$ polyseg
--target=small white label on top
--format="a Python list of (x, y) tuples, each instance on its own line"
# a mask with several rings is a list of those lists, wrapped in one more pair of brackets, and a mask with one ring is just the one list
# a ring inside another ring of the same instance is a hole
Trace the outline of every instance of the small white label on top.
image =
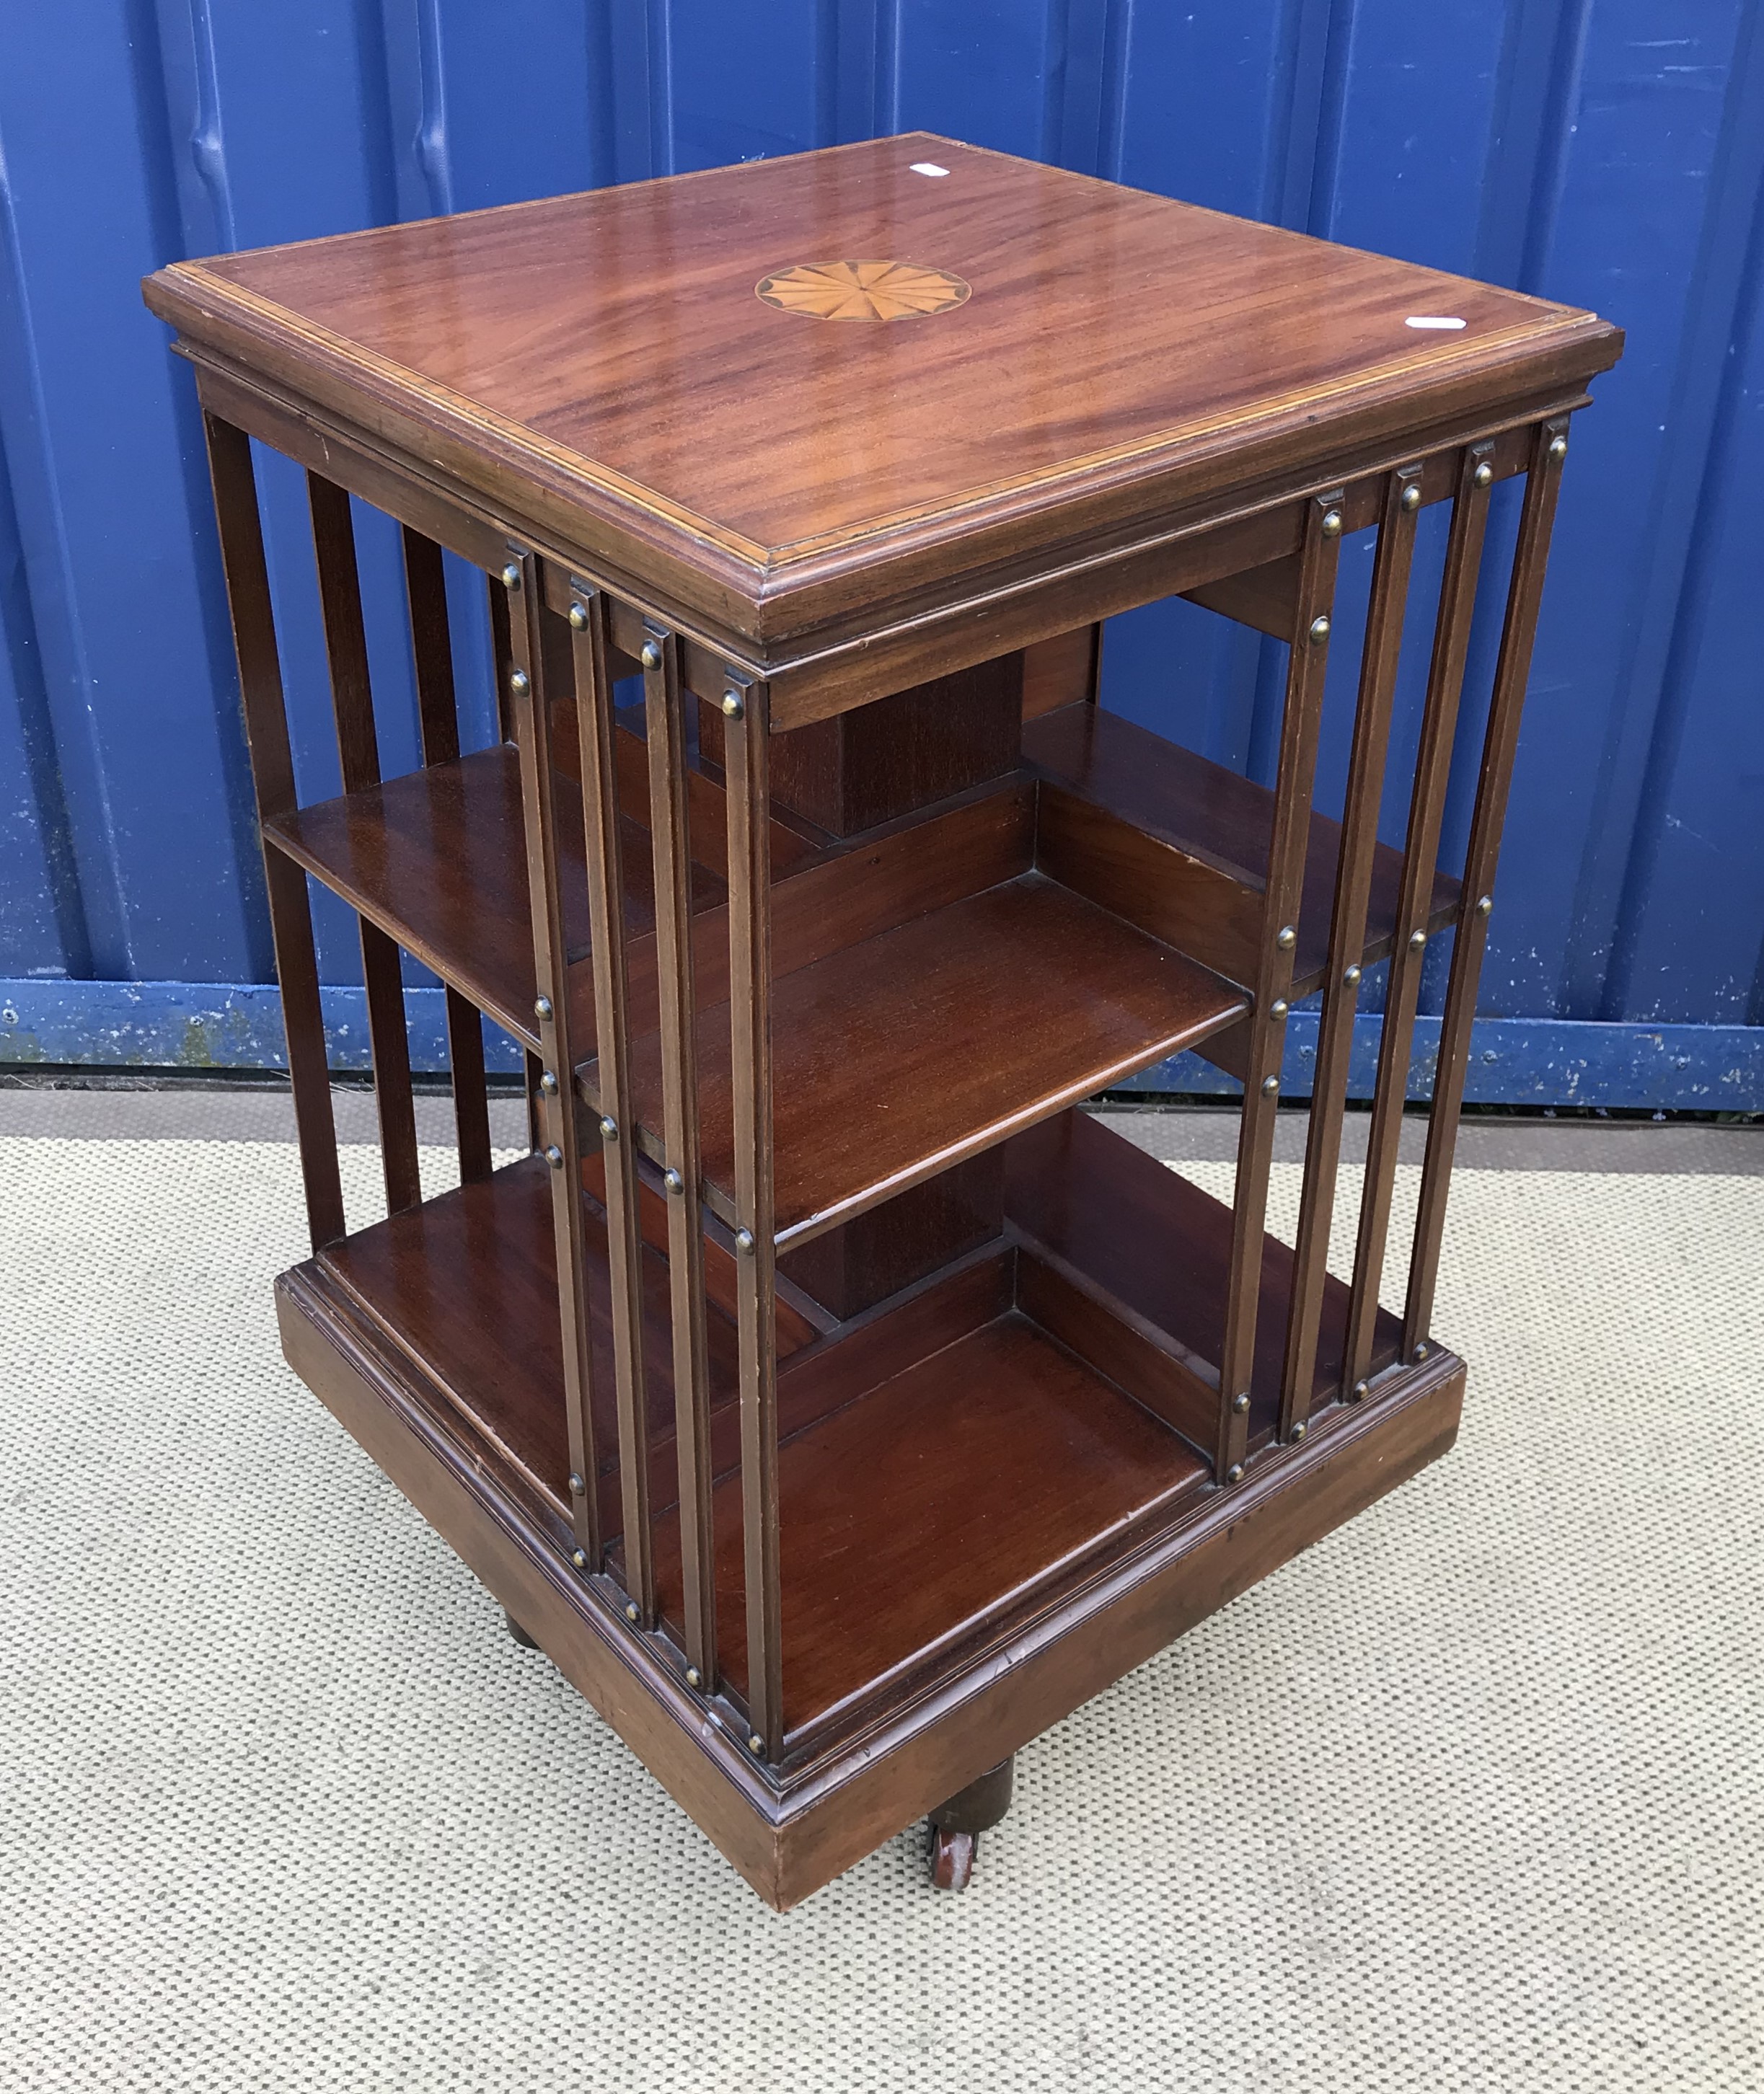
[(1458, 330), (1467, 325), (1464, 319), (1458, 317), (1422, 315), (1408, 317), (1404, 324), (1410, 328), (1423, 330)]
[(945, 177), (949, 172), (949, 169), (932, 162), (911, 163), (910, 171), (930, 177)]

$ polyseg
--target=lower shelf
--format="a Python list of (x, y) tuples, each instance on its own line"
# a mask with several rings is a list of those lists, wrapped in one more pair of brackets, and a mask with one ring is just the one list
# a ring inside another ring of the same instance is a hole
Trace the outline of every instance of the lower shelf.
[[(884, 1703), (928, 1690), (1050, 1606), (1067, 1603), (1109, 1563), (1180, 1524), (1208, 1492), (1216, 1396), (1185, 1369), (1172, 1389), (1166, 1355), (1216, 1358), (1229, 1211), (1081, 1114), (1068, 1114), (1007, 1145), (1004, 1236), (916, 1287), (822, 1335), (788, 1306), (780, 1311), (780, 1479), (785, 1718), (793, 1753), (858, 1730)], [(334, 1245), (315, 1262), (437, 1386), (477, 1461), (510, 1474), (562, 1532), (568, 1470), (548, 1169), (531, 1158)], [(713, 1276), (709, 1300), (719, 1671), (737, 1701), (745, 1693), (746, 1653), (734, 1332)], [(657, 1579), (666, 1624), (679, 1637), (681, 1601), (664, 1259), (645, 1250), (645, 1359)], [(618, 1570), (619, 1508), (603, 1227), (587, 1201), (601, 1512)], [(1272, 1419), (1291, 1255), (1271, 1242), (1266, 1255), (1253, 1425), (1262, 1440)], [(1339, 1350), (1345, 1291), (1332, 1282), (1319, 1386)], [(1382, 1318), (1380, 1364), (1395, 1357), (1396, 1319)]]

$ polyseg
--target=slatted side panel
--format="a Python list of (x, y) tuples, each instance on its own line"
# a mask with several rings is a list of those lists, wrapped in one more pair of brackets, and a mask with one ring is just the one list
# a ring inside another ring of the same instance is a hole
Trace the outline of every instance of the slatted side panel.
[[(1764, 29), (1744, 0), (1663, 10), (1639, 0), (1491, 0), (1445, 10), (1384, 0), (1245, 0), (1229, 7), (1156, 7), (1108, 0), (529, 0), (515, 11), (434, 0), (314, 0), (298, 10), (146, 0), (130, 7), (20, 11), (0, 84), (0, 985), (69, 978), (56, 1053), (116, 1054), (93, 982), (261, 984), (272, 967), (193, 393), (138, 300), (137, 278), (167, 259), (719, 163), (917, 124), (1599, 307), (1630, 328), (1629, 354), (1575, 433), (1518, 763), (1482, 1007), (1501, 1016), (1764, 1023), (1764, 721), (1752, 699), (1753, 487), (1764, 458), (1760, 183), (1764, 169)], [(1175, 605), (1116, 622), (1106, 650), (1105, 697), (1216, 757), (1271, 780), (1284, 671), (1278, 647)], [(304, 488), (293, 469), (259, 459), (301, 797), (338, 784)], [(419, 724), (396, 532), (357, 510), (356, 525), (382, 766), (392, 772), (419, 760)], [(486, 615), (478, 586), (447, 563), (464, 745), (495, 733)], [(1384, 833), (1400, 843), (1425, 690), (1425, 649), (1409, 649), (1397, 682)], [(1349, 758), (1356, 649), (1332, 650), (1319, 766), (1319, 804), (1339, 803)], [(1479, 749), (1498, 635), (1487, 589), (1471, 638), (1458, 748)], [(316, 926), (324, 977), (359, 980), (354, 926), (322, 897)], [(1372, 564), (1369, 536), (1342, 545), (1339, 625), (1356, 631)], [(1463, 853), (1475, 762), (1461, 762), (1443, 814), (1443, 849)], [(1515, 490), (1492, 499), (1486, 571), (1504, 573), (1518, 517)], [(0, 1059), (33, 1052), (22, 990), (0, 997)], [(1437, 586), (1446, 519), (1429, 511), (1417, 533), (1416, 589)], [(1425, 966), (1421, 1010), (1442, 1007), (1446, 952)]]

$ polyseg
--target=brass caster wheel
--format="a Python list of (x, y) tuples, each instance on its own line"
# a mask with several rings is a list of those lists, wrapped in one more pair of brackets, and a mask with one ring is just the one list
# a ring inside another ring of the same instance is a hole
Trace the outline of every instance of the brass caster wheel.
[(967, 1888), (970, 1882), (979, 1835), (971, 1832), (948, 1830), (934, 1826), (931, 1829), (930, 1860), (932, 1885), (940, 1891), (959, 1892)]
[(536, 1650), (541, 1648), (537, 1643), (512, 1616), (505, 1611), (505, 1620), (509, 1635), (517, 1644), (525, 1649)]

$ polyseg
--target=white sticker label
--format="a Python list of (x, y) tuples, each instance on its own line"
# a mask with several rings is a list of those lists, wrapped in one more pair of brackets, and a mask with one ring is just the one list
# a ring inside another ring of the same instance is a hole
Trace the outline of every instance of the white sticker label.
[(1463, 318), (1445, 316), (1410, 316), (1406, 320), (1406, 325), (1411, 328), (1423, 330), (1459, 330), (1467, 324)]
[(910, 171), (931, 177), (945, 177), (950, 171), (947, 168), (929, 162), (911, 163)]

